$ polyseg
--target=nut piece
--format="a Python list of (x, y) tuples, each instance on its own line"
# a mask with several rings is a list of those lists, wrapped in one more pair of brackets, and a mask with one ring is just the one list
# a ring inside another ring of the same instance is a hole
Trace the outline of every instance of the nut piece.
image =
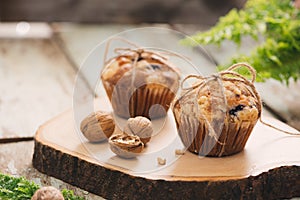
[(91, 142), (100, 142), (105, 140), (110, 137), (113, 133), (115, 128), (115, 123), (111, 114), (103, 111), (98, 111), (89, 115), (81, 122), (80, 129), (84, 136)]
[(136, 135), (140, 137), (141, 141), (145, 144), (149, 142), (151, 138), (153, 131), (152, 125), (151, 121), (147, 118), (140, 116), (138, 116), (134, 118), (129, 118), (123, 132), (126, 134), (132, 135)]
[(158, 164), (161, 165), (165, 165), (166, 163), (166, 159), (164, 159), (160, 157), (158, 157), (157, 160)]
[(121, 157), (124, 158), (132, 158), (136, 157), (138, 153), (141, 153), (144, 148), (144, 144), (143, 143), (138, 136), (133, 135), (119, 134), (118, 135), (114, 135), (109, 138), (110, 149), (116, 154)]
[(47, 186), (49, 187), (43, 187), (37, 190), (32, 197), (31, 200), (64, 200), (64, 198), (60, 191), (57, 189), (51, 186)]
[(180, 149), (176, 149), (175, 151), (175, 155), (184, 155), (185, 154), (185, 150)]

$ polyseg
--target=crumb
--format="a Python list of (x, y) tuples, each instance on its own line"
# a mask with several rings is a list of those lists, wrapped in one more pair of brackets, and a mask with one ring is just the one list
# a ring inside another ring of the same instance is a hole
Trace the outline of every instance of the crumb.
[(181, 149), (176, 149), (175, 152), (176, 155), (184, 155), (185, 153), (185, 151)]
[(165, 165), (166, 163), (166, 159), (165, 159), (158, 157), (157, 160), (158, 164), (161, 165)]

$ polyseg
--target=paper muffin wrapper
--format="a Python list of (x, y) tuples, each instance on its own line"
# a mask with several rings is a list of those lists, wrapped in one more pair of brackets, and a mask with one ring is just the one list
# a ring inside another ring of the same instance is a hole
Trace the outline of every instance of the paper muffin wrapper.
[(193, 153), (203, 156), (208, 156), (217, 157), (226, 156), (230, 155), (235, 154), (243, 150), (250, 135), (257, 121), (258, 120), (253, 121), (229, 122), (225, 120), (222, 131), (219, 137), (213, 137), (209, 135), (209, 130), (208, 126), (204, 120), (200, 120), (194, 117), (181, 115), (182, 116), (175, 116), (175, 117), (179, 135), (183, 143), (188, 150)]
[(152, 119), (158, 118), (166, 116), (166, 115), (171, 103), (175, 97), (175, 93), (170, 90), (169, 88), (162, 85), (156, 84), (147, 84), (137, 88), (133, 93), (131, 88), (116, 87), (110, 99), (112, 104), (113, 109), (115, 114), (121, 117), (126, 118), (139, 116), (143, 116)]

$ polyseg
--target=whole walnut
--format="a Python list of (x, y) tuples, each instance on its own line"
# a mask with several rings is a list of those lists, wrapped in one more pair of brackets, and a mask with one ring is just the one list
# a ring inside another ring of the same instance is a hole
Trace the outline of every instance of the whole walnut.
[(50, 186), (46, 186), (48, 187), (43, 187), (37, 190), (32, 197), (31, 200), (64, 200), (64, 198), (60, 191), (54, 187)]
[(140, 116), (138, 116), (134, 118), (129, 118), (126, 125), (125, 126), (123, 132), (126, 134), (132, 135), (136, 135), (140, 137), (141, 141), (145, 144), (149, 142), (151, 138), (153, 131), (152, 124), (150, 120), (148, 118)]
[(113, 133), (115, 129), (115, 123), (111, 114), (103, 111), (99, 111), (92, 113), (89, 115), (81, 122), (80, 129), (84, 136), (91, 142), (100, 142), (105, 140), (109, 138)]

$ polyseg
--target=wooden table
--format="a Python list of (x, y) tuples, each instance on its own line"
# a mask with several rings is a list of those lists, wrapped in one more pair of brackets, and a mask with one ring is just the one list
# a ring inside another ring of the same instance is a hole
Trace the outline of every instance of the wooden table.
[[(55, 24), (36, 24), (32, 23), (29, 33), (22, 36), (16, 34), (0, 35), (0, 143), (0, 172), (20, 176), (24, 176), (42, 185), (51, 185), (60, 188), (74, 189), (76, 194), (84, 196), (88, 199), (103, 199), (54, 178), (44, 175), (33, 168), (31, 163), (33, 151), (33, 139), (35, 132), (40, 125), (72, 106), (73, 88), (77, 71), (87, 55), (97, 44), (112, 35), (128, 29), (154, 25), (97, 25)], [(294, 83), (288, 88), (274, 81), (269, 81), (258, 85), (261, 94), (269, 109), (264, 109), (264, 115), (272, 115), (299, 129), (300, 125), (300, 105), (298, 99), (300, 86), (300, 82)], [(237, 51), (235, 46), (229, 43), (218, 48), (210, 46), (208, 48), (219, 63), (225, 62), (227, 57)], [(199, 27), (179, 25), (156, 25), (165, 28), (169, 28), (189, 34), (206, 27)], [(16, 24), (0, 24), (0, 33), (10, 30), (14, 31)], [(173, 36), (164, 41), (160, 41), (166, 45), (170, 45), (179, 40), (178, 36)], [(86, 91), (90, 89), (92, 84), (88, 80), (89, 74), (84, 74)], [(190, 58), (199, 56), (201, 52), (197, 50), (189, 51)], [(248, 46), (254, 44), (250, 42), (242, 47), (241, 51), (246, 51)], [(214, 68), (205, 68), (204, 73), (213, 73)], [(154, 40), (157, 38), (149, 38)]]

